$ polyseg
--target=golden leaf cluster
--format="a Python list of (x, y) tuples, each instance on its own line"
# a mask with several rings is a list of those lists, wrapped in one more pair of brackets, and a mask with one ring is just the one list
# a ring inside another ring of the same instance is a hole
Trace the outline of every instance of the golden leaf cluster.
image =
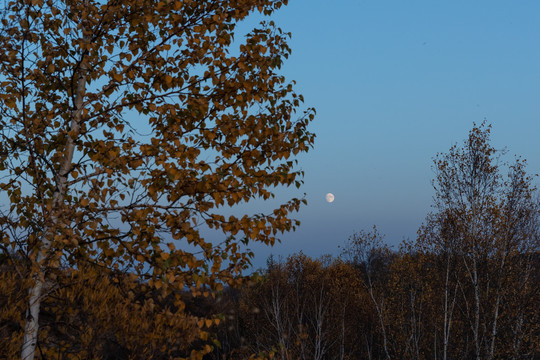
[[(292, 157), (313, 147), (314, 135), (307, 130), (315, 111), (296, 114), (304, 100), (278, 71), (290, 51), (287, 42), (289, 35), (267, 21), (242, 38), (234, 41), (235, 25), (256, 11), (268, 16), (287, 2), (280, 0), (243, 0), (177, 1), (131, 0), (125, 1), (15, 0), (4, 4), (0, 28), (0, 161), (2, 201), (8, 204), (0, 209), (0, 244), (3, 254), (24, 258), (16, 263), (30, 279), (28, 305), (31, 313), (24, 326), (23, 353), (34, 346), (38, 339), (40, 303), (50, 295), (44, 286), (56, 269), (100, 268), (131, 272), (149, 287), (174, 293), (187, 288), (197, 294), (208, 294), (235, 282), (253, 255), (242, 245), (254, 241), (273, 245), (279, 234), (296, 226), (290, 214), (298, 210), (304, 200), (292, 199), (268, 214), (228, 215), (230, 208), (256, 198), (270, 199), (276, 186), (300, 186), (302, 175)], [(200, 234), (205, 226), (219, 232), (222, 242), (212, 242)]]

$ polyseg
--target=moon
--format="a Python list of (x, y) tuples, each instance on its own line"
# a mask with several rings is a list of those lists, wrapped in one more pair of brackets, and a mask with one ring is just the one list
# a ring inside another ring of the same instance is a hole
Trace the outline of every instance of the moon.
[(325, 197), (326, 201), (329, 203), (331, 203), (335, 200), (335, 196), (331, 193), (327, 193)]

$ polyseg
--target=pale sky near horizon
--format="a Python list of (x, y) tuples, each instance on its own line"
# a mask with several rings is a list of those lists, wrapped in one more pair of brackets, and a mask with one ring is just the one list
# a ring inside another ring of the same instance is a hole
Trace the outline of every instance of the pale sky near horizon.
[[(308, 203), (296, 216), (302, 223), (296, 232), (283, 235), (282, 242), (270, 249), (260, 246), (252, 247), (255, 252), (254, 267), (262, 267), (270, 253), (285, 256), (300, 251), (312, 257), (339, 253), (339, 248), (353, 232), (376, 225), (389, 243), (396, 245), (404, 238), (414, 238), (417, 230), (430, 209), (433, 194), (431, 160), (436, 153), (446, 151), (455, 143), (465, 139), (474, 122), (481, 123), (485, 118), (492, 126), (493, 145), (528, 159), (529, 173), (540, 173), (540, 1), (427, 1), (293, 0), (271, 18), (284, 30), (292, 32), (292, 54), (282, 69), (287, 78), (297, 82), (297, 91), (305, 96), (305, 105), (316, 107), (317, 115), (311, 129), (317, 136), (314, 150), (298, 158), (305, 173), (305, 186), (298, 191), (280, 190), (276, 200), (286, 200), (288, 196), (307, 194)], [(324, 200), (327, 192), (335, 194), (335, 201), (330, 204)]]

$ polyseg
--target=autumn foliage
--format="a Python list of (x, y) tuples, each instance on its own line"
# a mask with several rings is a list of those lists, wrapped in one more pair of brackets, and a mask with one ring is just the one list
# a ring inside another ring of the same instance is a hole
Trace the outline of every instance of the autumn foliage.
[(532, 177), (525, 173), (525, 161), (519, 158), (508, 164), (504, 161), (504, 153), (494, 149), (490, 142), (490, 127), (484, 123), (473, 128), (464, 142), (451, 148), (449, 152), (437, 155), (434, 162), (435, 178), (433, 184), (436, 191), (434, 211), (428, 215), (416, 239), (404, 241), (397, 250), (389, 248), (377, 228), (354, 233), (343, 246), (339, 258), (323, 257), (315, 260), (301, 253), (279, 260), (271, 259), (262, 271), (261, 281), (228, 299), (228, 328), (222, 328), (220, 335), (222, 358), (242, 359), (253, 353), (269, 354), (278, 359), (535, 359), (540, 357), (540, 202)]
[[(268, 200), (279, 186), (301, 186), (303, 173), (296, 167), (295, 155), (313, 147), (314, 136), (308, 129), (315, 111), (299, 112), (304, 99), (278, 71), (290, 52), (287, 34), (268, 20), (242, 37), (235, 32), (237, 24), (253, 14), (271, 16), (287, 0), (107, 0), (15, 0), (2, 3), (0, 21), (0, 358), (13, 359), (326, 359), (540, 359), (540, 212), (538, 192), (522, 158), (508, 164), (490, 142), (490, 127), (484, 123), (473, 128), (465, 142), (434, 158), (435, 207), (419, 230), (417, 238), (403, 242), (398, 249), (389, 248), (377, 228), (352, 234), (337, 257), (313, 259), (301, 253), (282, 259), (270, 258), (266, 268), (251, 277), (242, 276), (253, 255), (248, 247), (254, 242), (274, 245), (282, 232), (293, 230), (298, 223), (291, 216), (305, 201), (294, 198), (265, 213), (244, 213), (240, 205), (255, 199)], [(218, 234), (213, 241), (203, 234)]]
[[(155, 1), (151, 0), (21, 0), (4, 2), (0, 14), (0, 162), (1, 182), (0, 245), (11, 282), (17, 277), (17, 293), (7, 290), (11, 330), (0, 346), (13, 359), (18, 347), (23, 359), (31, 360), (38, 352), (43, 359), (71, 353), (81, 358), (95, 358), (104, 345), (94, 346), (96, 353), (87, 353), (85, 341), (95, 342), (98, 324), (116, 320), (118, 324), (104, 326), (102, 330), (120, 334), (115, 340), (138, 358), (160, 358), (153, 353), (153, 338), (175, 330), (182, 349), (197, 340), (203, 345), (185, 356), (197, 358), (208, 352), (206, 327), (220, 320), (204, 317), (195, 322), (184, 310), (182, 292), (207, 295), (227, 285), (234, 285), (252, 257), (246, 247), (252, 240), (273, 245), (279, 233), (293, 229), (296, 224), (289, 214), (298, 210), (303, 200), (294, 199), (265, 214), (228, 215), (232, 206), (258, 198), (269, 199), (275, 186), (300, 186), (302, 173), (295, 168), (294, 156), (312, 147), (314, 135), (306, 130), (314, 111), (296, 114), (303, 100), (278, 71), (290, 51), (287, 42), (289, 36), (270, 22), (262, 23), (242, 38), (234, 38), (236, 24), (255, 12), (270, 15), (287, 1), (276, 0)], [(162, 291), (171, 296), (169, 305), (153, 315), (150, 300), (134, 298), (148, 291)], [(57, 343), (47, 324), (53, 317), (57, 323), (73, 325), (76, 330), (63, 331), (70, 336)], [(81, 312), (60, 314), (59, 309), (75, 300)], [(213, 229), (221, 238), (213, 242), (201, 236), (201, 229)], [(160, 350), (167, 359), (168, 352), (175, 353), (176, 346), (162, 344)], [(120, 273), (126, 274), (121, 287), (111, 281)], [(91, 290), (104, 288), (101, 298)], [(99, 303), (105, 304), (101, 312), (96, 312)], [(127, 315), (139, 312), (141, 317)]]

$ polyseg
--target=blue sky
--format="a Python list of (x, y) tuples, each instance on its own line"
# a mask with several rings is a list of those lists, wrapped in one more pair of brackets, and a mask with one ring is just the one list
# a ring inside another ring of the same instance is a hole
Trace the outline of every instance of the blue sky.
[[(389, 244), (397, 244), (404, 238), (413, 238), (432, 204), (431, 165), (433, 156), (465, 138), (473, 123), (486, 119), (493, 125), (492, 137), (495, 147), (507, 147), (510, 154), (519, 154), (528, 160), (530, 173), (540, 173), (540, 1), (428, 1), (292, 0), (289, 5), (279, 10), (272, 19), (284, 30), (292, 32), (291, 46), (294, 51), (282, 70), (288, 79), (297, 81), (297, 91), (305, 96), (306, 105), (315, 107), (318, 113), (311, 129), (317, 134), (315, 149), (299, 158), (300, 166), (305, 172), (305, 185), (300, 191), (284, 190), (277, 191), (277, 201), (307, 193), (308, 204), (296, 217), (303, 222), (297, 232), (282, 235), (282, 243), (270, 249), (255, 245), (255, 266), (262, 266), (270, 253), (284, 256), (301, 250), (308, 255), (338, 254), (338, 247), (355, 231), (377, 225)], [(326, 192), (333, 192), (337, 199), (331, 204), (324, 202)]]

